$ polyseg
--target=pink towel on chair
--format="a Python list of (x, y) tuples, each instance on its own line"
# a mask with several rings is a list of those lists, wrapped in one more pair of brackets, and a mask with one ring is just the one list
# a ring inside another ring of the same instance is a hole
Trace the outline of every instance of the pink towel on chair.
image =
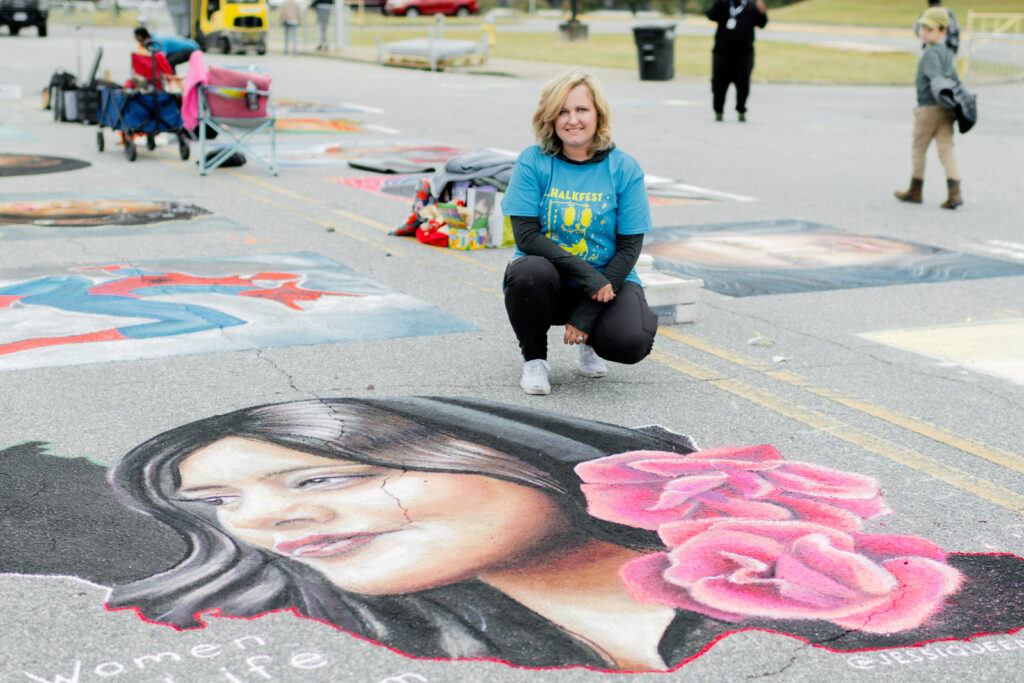
[(208, 101), (212, 116), (227, 118), (263, 118), (267, 117), (268, 100), (266, 96), (257, 96), (252, 109), (244, 96), (249, 87), (262, 92), (269, 92), (271, 81), (270, 75), (210, 66), (208, 86), (219, 86), (222, 90), (208, 92)]
[(188, 130), (192, 130), (198, 126), (199, 105), (198, 100), (198, 86), (207, 84), (209, 80), (209, 70), (205, 63), (202, 52), (196, 49), (189, 58), (187, 75), (185, 83), (181, 112), (184, 127)]

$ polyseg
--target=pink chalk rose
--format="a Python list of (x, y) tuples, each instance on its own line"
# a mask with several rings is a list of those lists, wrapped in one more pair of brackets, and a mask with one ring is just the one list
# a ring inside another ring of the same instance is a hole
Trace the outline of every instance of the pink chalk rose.
[(633, 451), (581, 463), (574, 468), (582, 480), (589, 513), (597, 518), (655, 531), (663, 524), (677, 521), (734, 518), (774, 520), (805, 520), (849, 531), (859, 531), (862, 520), (888, 513), (876, 481), (870, 477), (802, 462), (786, 462), (772, 446), (714, 449), (685, 454), (657, 451)]
[(941, 607), (944, 599), (958, 589), (962, 575), (944, 563), (945, 553), (933, 543), (916, 537), (849, 533), (819, 524), (797, 521), (709, 520), (702, 531), (693, 523), (664, 526), (660, 532), (672, 550), (647, 555), (624, 565), (620, 574), (635, 600), (689, 610), (731, 622), (753, 617), (784, 619), (824, 619), (846, 628), (885, 634), (916, 628)]

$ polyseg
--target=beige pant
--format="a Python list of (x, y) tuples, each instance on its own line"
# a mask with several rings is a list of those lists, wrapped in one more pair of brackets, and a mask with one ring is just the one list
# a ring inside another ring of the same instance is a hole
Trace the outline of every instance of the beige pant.
[(944, 167), (947, 179), (959, 180), (958, 166), (953, 150), (953, 125), (955, 118), (953, 113), (938, 105), (928, 105), (915, 108), (912, 147), (912, 177), (924, 179), (926, 152), (932, 140), (935, 139), (940, 160)]

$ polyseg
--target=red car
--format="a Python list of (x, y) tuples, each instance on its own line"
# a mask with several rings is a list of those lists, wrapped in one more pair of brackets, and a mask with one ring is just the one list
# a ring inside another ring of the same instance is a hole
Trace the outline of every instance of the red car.
[(478, 5), (477, 0), (387, 0), (384, 9), (385, 14), (397, 16), (408, 16), (412, 17), (430, 14), (443, 14), (463, 17), (478, 13)]

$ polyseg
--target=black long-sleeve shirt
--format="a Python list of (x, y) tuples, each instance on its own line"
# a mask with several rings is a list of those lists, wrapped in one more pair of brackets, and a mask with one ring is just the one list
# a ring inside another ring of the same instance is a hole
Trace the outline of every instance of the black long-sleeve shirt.
[(729, 9), (737, 10), (744, 0), (716, 0), (706, 13), (707, 18), (717, 23), (713, 52), (724, 57), (741, 57), (747, 55), (754, 50), (755, 28), (765, 28), (768, 20), (767, 14), (759, 10), (754, 0), (746, 0), (746, 5), (735, 16), (735, 27), (728, 28), (729, 21), (733, 16)]

